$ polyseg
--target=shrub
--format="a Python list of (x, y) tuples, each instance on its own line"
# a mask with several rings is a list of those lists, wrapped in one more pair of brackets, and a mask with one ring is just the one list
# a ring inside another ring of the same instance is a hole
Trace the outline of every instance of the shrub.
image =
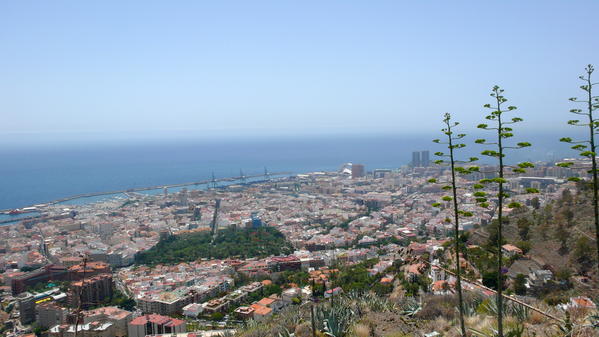
[(218, 312), (211, 314), (211, 316), (212, 320), (215, 321), (219, 321), (223, 319), (224, 315), (222, 313)]
[(545, 298), (544, 302), (549, 305), (551, 306), (555, 306), (559, 304), (567, 303), (567, 299), (563, 297), (557, 296), (551, 296), (546, 298)]

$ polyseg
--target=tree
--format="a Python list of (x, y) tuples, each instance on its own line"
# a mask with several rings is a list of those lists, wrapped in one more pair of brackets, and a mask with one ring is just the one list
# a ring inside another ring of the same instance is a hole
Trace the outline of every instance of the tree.
[(539, 198), (535, 196), (531, 200), (531, 206), (532, 206), (534, 210), (538, 210), (540, 207), (540, 203)]
[(589, 240), (586, 236), (581, 236), (575, 244), (573, 252), (573, 256), (580, 265), (581, 270), (582, 274), (586, 274), (592, 262), (591, 247)]
[(281, 287), (275, 284), (272, 284), (265, 287), (265, 292), (264, 297), (267, 297), (274, 294), (281, 295), (281, 294), (283, 290)]
[(37, 325), (33, 328), (32, 332), (37, 336), (41, 336), (42, 334), (45, 330), (42, 326)]
[(529, 242), (525, 241), (520, 241), (516, 243), (515, 246), (521, 249), (524, 256), (525, 255), (532, 249), (532, 245)]
[(444, 281), (441, 286), (442, 290), (445, 292), (449, 291), (451, 288), (450, 284), (449, 283)]
[(471, 235), (472, 234), (468, 231), (462, 233), (459, 238), (462, 243), (467, 243)]
[(494, 252), (496, 251), (497, 247), (500, 247), (507, 243), (505, 239), (502, 237), (500, 241), (499, 236), (499, 221), (495, 219), (491, 221), (491, 224), (487, 226), (487, 230), (489, 231), (489, 237), (487, 240), (487, 244), (488, 248)]
[(257, 292), (253, 292), (255, 293), (250, 293), (248, 296), (248, 303), (253, 303), (253, 302), (261, 300), (264, 297)]
[(590, 184), (587, 182), (581, 180), (576, 182), (576, 187), (579, 192), (588, 192), (590, 189), (591, 191), (591, 184)]
[[(474, 171), (478, 171), (478, 167), (474, 166), (467, 169), (455, 164), (462, 163), (470, 163), (477, 160), (477, 158), (470, 158), (469, 162), (457, 161), (453, 151), (467, 146), (459, 142), (466, 134), (458, 134), (454, 137), (452, 129), (460, 124), (456, 122), (451, 122), (451, 116), (447, 112), (443, 121), (447, 127), (441, 130), (447, 137), (447, 142), (441, 142), (438, 138), (432, 141), (439, 144), (445, 144), (450, 151), (447, 155), (442, 152), (436, 152), (435, 155), (449, 158), (449, 163), (451, 170), (451, 185), (442, 186), (442, 190), (452, 191), (452, 196), (445, 196), (441, 198), (445, 202), (452, 202), (454, 219), (446, 218), (445, 221), (450, 224), (453, 220), (454, 228), (455, 255), (458, 260), (457, 267), (457, 275), (456, 288), (458, 293), (459, 311), (461, 332), (462, 336), (466, 336), (466, 331), (464, 321), (464, 308), (461, 281), (461, 275), (459, 259), (460, 248), (465, 241), (460, 240), (459, 233), (459, 224), (460, 216), (470, 217), (474, 214), (470, 212), (465, 212), (459, 209), (459, 202), (457, 196), (457, 192), (456, 173), (464, 175), (470, 174)], [(442, 203), (434, 203), (432, 207), (440, 207)], [(436, 164), (443, 164), (444, 160), (437, 160)], [(425, 291), (429, 288), (426, 284), (421, 288)], [(429, 182), (436, 183), (436, 179), (430, 179)], [(469, 237), (465, 236), (466, 241)], [(475, 195), (482, 192), (476, 192)]]
[(560, 203), (564, 204), (571, 204), (573, 200), (572, 194), (571, 193), (569, 189), (566, 189), (562, 191), (562, 197), (560, 201)]
[(570, 227), (574, 224), (572, 222), (574, 218), (574, 214), (572, 210), (568, 209), (565, 210), (561, 212), (561, 214), (565, 219), (568, 225), (568, 227)]
[[(508, 100), (501, 94), (505, 91), (496, 86), (492, 90), (491, 96), (495, 99), (496, 106), (492, 108), (491, 104), (486, 104), (485, 107), (493, 111), (485, 118), (497, 124), (492, 128), (485, 124), (479, 124), (477, 127), (484, 130), (489, 130), (497, 132), (497, 141), (488, 143), (485, 139), (478, 139), (475, 143), (495, 146), (497, 150), (485, 150), (481, 154), (497, 159), (499, 167), (496, 178), (485, 178), (480, 181), (481, 184), (488, 184), (493, 183), (498, 185), (498, 210), (497, 214), (498, 222), (497, 233), (498, 241), (497, 245), (498, 268), (497, 270), (498, 284), (503, 284), (503, 259), (501, 247), (503, 238), (502, 233), (503, 219), (503, 215), (502, 211), (504, 200), (511, 196), (504, 191), (504, 184), (508, 182), (504, 177), (504, 168), (508, 168), (504, 161), (504, 150), (509, 149), (519, 149), (531, 146), (531, 144), (526, 142), (521, 142), (516, 144), (517, 146), (505, 146), (503, 142), (512, 137), (513, 137), (512, 128), (506, 125), (514, 124), (522, 121), (520, 117), (515, 117), (508, 121), (502, 119), (504, 113), (511, 112), (517, 108), (514, 106), (508, 106), (506, 110), (502, 110), (502, 105)], [(526, 173), (526, 168), (531, 168), (535, 166), (530, 163), (524, 162), (518, 164), (517, 168), (511, 169), (514, 174)], [(500, 309), (498, 312), (498, 332), (499, 336), (503, 337), (503, 313)], [(496, 297), (498, 308), (503, 308), (502, 286), (497, 288), (498, 294)], [(481, 206), (487, 208), (489, 205), (484, 197), (478, 197), (477, 200)], [(516, 202), (512, 202), (507, 205), (508, 208), (516, 208), (522, 206)], [(526, 192), (538, 192), (538, 190), (529, 188)]]
[(424, 276), (426, 275), (421, 275), (418, 279), (418, 283), (423, 292), (427, 293), (428, 292), (433, 281), (431, 278)]
[(219, 312), (216, 312), (212, 314), (211, 317), (213, 321), (218, 321), (222, 320), (224, 316), (223, 314)]
[(572, 274), (571, 270), (567, 268), (562, 268), (556, 273), (556, 277), (561, 281), (563, 281), (569, 288), (570, 277), (571, 279)]
[(412, 282), (414, 283), (408, 283), (406, 288), (407, 292), (411, 294), (413, 297), (417, 296), (419, 292), (420, 286), (417, 282)]
[(484, 272), (483, 274), (482, 281), (484, 286), (490, 288), (494, 290), (498, 290), (498, 286), (497, 288), (499, 278), (498, 277), (498, 273), (497, 271), (494, 271), (490, 272)]
[[(594, 221), (596, 233), (597, 249), (599, 255), (599, 210), (598, 191), (599, 187), (597, 169), (595, 136), (599, 127), (599, 120), (593, 118), (593, 112), (599, 108), (599, 96), (593, 96), (592, 91), (592, 87), (598, 83), (591, 83), (591, 75), (594, 70), (593, 66), (589, 64), (585, 69), (587, 74), (586, 79), (583, 75), (579, 78), (586, 83), (579, 87), (586, 92), (587, 100), (579, 100), (575, 97), (570, 98), (570, 101), (575, 102), (585, 103), (586, 108), (584, 113), (582, 109), (573, 109), (569, 112), (579, 115), (588, 117), (588, 123), (581, 122), (578, 120), (569, 120), (568, 124), (576, 126), (584, 126), (589, 128), (589, 136), (588, 140), (580, 141), (574, 141), (569, 137), (562, 138), (560, 141), (573, 144), (572, 149), (580, 151), (580, 155), (591, 159), (592, 165), (592, 169), (588, 172), (592, 174), (593, 206), (594, 208)], [(561, 163), (560, 166), (565, 167), (573, 165), (573, 163)], [(574, 181), (581, 180), (575, 176), (568, 179)]]
[(131, 299), (132, 298), (128, 298), (123, 300), (119, 303), (119, 307), (125, 310), (129, 311), (133, 311), (136, 304), (135, 300)]
[(539, 230), (541, 235), (543, 239), (546, 239), (549, 228), (549, 224), (548, 221), (543, 221), (540, 225)]
[(523, 274), (518, 274), (515, 280), (514, 285), (514, 290), (517, 296), (518, 295), (526, 295), (526, 285), (525, 287), (526, 280), (526, 276)]
[(566, 228), (565, 224), (565, 220), (561, 214), (557, 214), (554, 219), (556, 223), (557, 227), (556, 225), (555, 237), (560, 243), (561, 244), (561, 248), (560, 248), (562, 252), (566, 252), (568, 248), (567, 245), (567, 241), (569, 238), (570, 233)]
[(379, 282), (378, 282), (376, 283), (375, 283), (372, 289), (378, 296), (382, 296), (391, 293), (393, 290), (393, 286), (392, 284), (384, 285)]
[(517, 226), (519, 230), (519, 235), (522, 241), (528, 241), (530, 238), (530, 221), (526, 218), (524, 217), (517, 220)]

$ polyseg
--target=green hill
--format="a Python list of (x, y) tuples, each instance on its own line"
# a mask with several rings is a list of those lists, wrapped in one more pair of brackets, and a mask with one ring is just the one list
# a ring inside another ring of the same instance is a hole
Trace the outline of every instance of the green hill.
[(237, 230), (233, 225), (218, 232), (212, 244), (210, 232), (185, 235), (178, 235), (162, 240), (151, 249), (140, 254), (136, 259), (136, 263), (149, 265), (164, 264), (171, 264), (194, 261), (204, 258), (210, 259), (243, 258), (257, 257), (261, 258), (273, 255), (287, 254), (292, 252), (292, 247), (278, 230), (272, 227), (261, 227), (254, 229)]

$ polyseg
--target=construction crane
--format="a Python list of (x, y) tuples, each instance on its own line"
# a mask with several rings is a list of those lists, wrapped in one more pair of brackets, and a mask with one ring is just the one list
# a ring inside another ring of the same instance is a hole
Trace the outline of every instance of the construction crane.
[(244, 183), (246, 183), (246, 177), (243, 173), (241, 168), (240, 171), (240, 177), (239, 177), (241, 182)]
[(218, 182), (215, 177), (214, 173), (212, 171), (212, 188), (214, 188), (218, 187)]
[(269, 172), (268, 172), (266, 167), (264, 167), (264, 180), (269, 180), (269, 174), (270, 176)]

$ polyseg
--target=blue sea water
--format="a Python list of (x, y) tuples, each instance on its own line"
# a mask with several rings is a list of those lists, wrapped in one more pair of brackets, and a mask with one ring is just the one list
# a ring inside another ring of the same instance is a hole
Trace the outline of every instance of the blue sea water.
[[(319, 171), (335, 171), (344, 163), (363, 163), (367, 172), (377, 168), (397, 168), (410, 162), (412, 150), (430, 150), (432, 161), (434, 152), (443, 150), (442, 146), (433, 144), (431, 140), (442, 135), (361, 135), (342, 136), (280, 137), (254, 139), (250, 137), (231, 140), (186, 139), (154, 141), (143, 143), (138, 142), (79, 144), (66, 144), (40, 147), (32, 146), (15, 149), (9, 148), (0, 148), (1, 163), (0, 168), (0, 209), (19, 208), (80, 194), (211, 180), (213, 171), (217, 178), (226, 178), (239, 175), (240, 168), (245, 175), (263, 174), (265, 166), (269, 172), (290, 171), (295, 174)], [(552, 135), (535, 136), (539, 141), (543, 137), (552, 140), (539, 142), (537, 147), (513, 156), (511, 160), (547, 160), (555, 151), (558, 143)], [(463, 152), (464, 156), (478, 155), (483, 148), (472, 144)], [(78, 203), (100, 200), (106, 197), (95, 197)]]

